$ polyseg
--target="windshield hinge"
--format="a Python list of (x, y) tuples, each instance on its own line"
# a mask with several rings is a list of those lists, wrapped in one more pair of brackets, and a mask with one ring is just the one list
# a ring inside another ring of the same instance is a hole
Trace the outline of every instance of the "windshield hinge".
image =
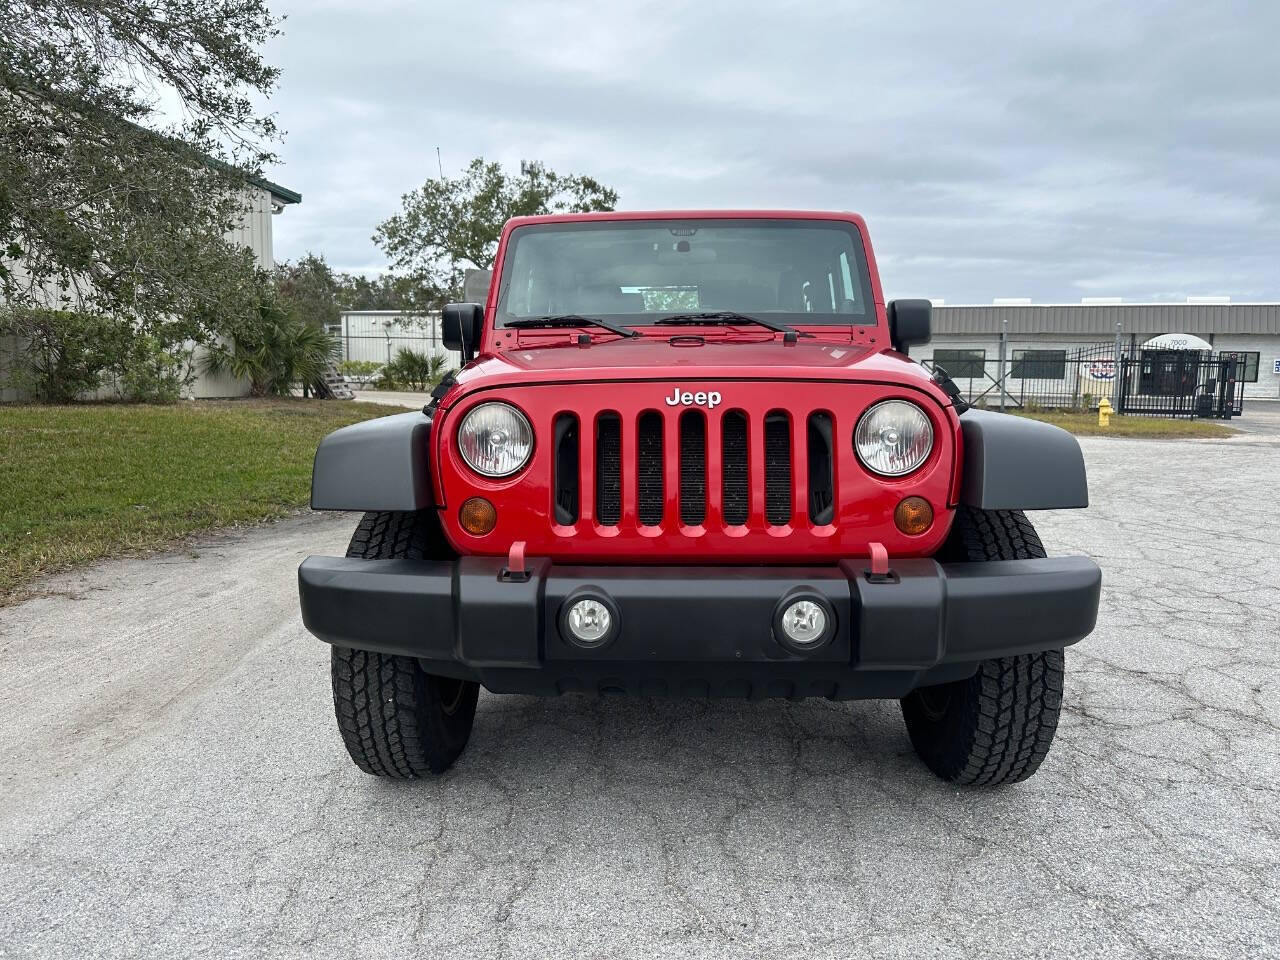
[(970, 408), (970, 404), (964, 400), (958, 388), (945, 369), (935, 365), (931, 378), (952, 400), (953, 406), (958, 414), (962, 414)]
[(449, 372), (430, 393), (431, 399), (423, 409), (423, 413), (430, 417), (434, 415), (440, 401), (452, 388), (457, 383), (455, 373)]

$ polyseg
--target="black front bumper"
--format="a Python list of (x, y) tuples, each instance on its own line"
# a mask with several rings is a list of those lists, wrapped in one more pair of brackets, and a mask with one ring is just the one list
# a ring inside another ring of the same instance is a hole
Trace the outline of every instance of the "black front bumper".
[[(980, 660), (1063, 647), (1088, 636), (1097, 621), (1101, 576), (1098, 566), (1084, 556), (943, 565), (927, 558), (895, 561), (890, 578), (872, 578), (858, 561), (827, 567), (728, 567), (560, 566), (543, 559), (528, 561), (528, 580), (504, 579), (502, 559), (473, 557), (444, 562), (309, 557), (298, 569), (302, 615), (308, 631), (329, 643), (419, 658), (430, 672), (479, 680), (491, 691), (520, 693), (623, 692), (656, 695), (895, 697), (921, 686), (970, 675)], [(799, 594), (817, 597), (835, 616), (836, 628), (827, 642), (811, 652), (798, 653), (775, 637), (774, 618), (782, 598)], [(566, 600), (588, 594), (605, 597), (619, 617), (616, 633), (604, 647), (587, 649), (563, 635), (559, 617)]]

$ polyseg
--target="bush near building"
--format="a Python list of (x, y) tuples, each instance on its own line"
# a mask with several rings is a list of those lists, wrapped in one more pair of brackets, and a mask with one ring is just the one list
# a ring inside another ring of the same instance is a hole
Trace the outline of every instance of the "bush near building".
[(190, 378), (192, 366), (190, 347), (170, 344), (115, 317), (84, 311), (11, 308), (0, 313), (0, 337), (6, 340), (0, 388), (8, 388), (37, 403), (68, 403), (83, 399), (107, 397), (126, 401), (173, 402)]
[[(251, 396), (288, 395), (295, 384), (312, 384), (338, 355), (339, 345), (334, 337), (305, 318), (301, 305), (278, 288), (274, 276), (246, 265), (245, 285), (249, 288), (238, 309), (220, 309), (159, 325), (140, 325), (132, 318), (85, 311), (11, 308), (0, 311), (0, 336), (8, 346), (0, 370), (0, 389), (14, 390), (20, 398), (39, 403), (64, 403), (100, 399), (160, 403), (176, 401), (200, 372), (223, 373), (249, 380)], [(197, 346), (206, 348), (204, 359), (197, 363), (194, 359)]]
[(397, 390), (402, 389), (424, 391), (434, 387), (450, 372), (448, 368), (448, 358), (438, 354), (426, 354), (406, 348), (400, 348), (391, 362), (381, 367), (377, 384), (380, 389)]

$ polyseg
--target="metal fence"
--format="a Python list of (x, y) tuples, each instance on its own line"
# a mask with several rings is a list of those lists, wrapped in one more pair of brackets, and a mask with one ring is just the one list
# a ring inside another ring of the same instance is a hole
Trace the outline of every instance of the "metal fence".
[(359, 390), (378, 380), (380, 368), (393, 361), (400, 350), (408, 350), (422, 355), (444, 357), (447, 369), (461, 367), (461, 355), (442, 346), (439, 316), (408, 316), (392, 312), (344, 313), (341, 322), (330, 327), (330, 333), (339, 341), (341, 369), (348, 382)]
[(1136, 356), (1121, 355), (1118, 371), (1114, 343), (1103, 343), (1072, 349), (1012, 348), (1001, 359), (985, 360), (979, 351), (937, 350), (934, 357), (921, 362), (928, 369), (944, 368), (966, 401), (975, 406), (1004, 409), (1049, 409), (1087, 411), (1095, 409), (1105, 396), (1119, 413), (1150, 416), (1228, 418), (1241, 415), (1243, 396), (1243, 363), (1234, 353), (1211, 354), (1182, 350), (1140, 350)]
[(445, 349), (438, 340), (424, 335), (413, 335), (399, 334), (390, 337), (366, 334), (362, 335), (338, 335), (341, 343), (341, 360), (359, 361), (381, 365), (391, 362), (398, 351), (404, 349), (427, 355), (438, 354), (446, 356), (453, 365), (460, 366), (460, 354)]
[(1115, 387), (1114, 345), (1108, 343), (1067, 350), (1013, 348), (1005, 358), (986, 360), (971, 350), (938, 350), (933, 357), (921, 362), (930, 371), (942, 367), (951, 378), (967, 402), (975, 406), (1005, 409), (1043, 408), (1073, 410), (1094, 410), (1102, 397), (1113, 398)]
[(1173, 350), (1143, 350), (1136, 357), (1122, 356), (1116, 411), (1124, 414), (1187, 418), (1229, 419), (1242, 414), (1244, 363), (1234, 354), (1210, 354)]

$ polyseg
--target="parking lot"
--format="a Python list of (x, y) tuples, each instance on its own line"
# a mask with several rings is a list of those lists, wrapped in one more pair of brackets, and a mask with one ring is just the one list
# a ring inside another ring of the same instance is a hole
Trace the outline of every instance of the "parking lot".
[(1056, 745), (1037, 777), (1001, 792), (959, 790), (935, 780), (911, 754), (896, 702), (703, 702), (482, 696), (470, 748), (455, 769), (435, 782), (390, 784), (363, 775), (347, 760), (331, 718), (327, 648), (304, 633), (297, 616), (294, 568), (307, 553), (341, 553), (355, 518), (318, 515), (216, 536), (160, 557), (118, 561), (45, 582), (45, 595), (0, 612), (0, 957), (272, 956), (695, 957), (1227, 957), (1280, 955), (1280, 494), (1280, 419), (1267, 412), (1248, 434), (1225, 441), (1084, 440), (1094, 505), (1087, 511), (1033, 516), (1051, 553), (1089, 553), (1105, 570), (1098, 632), (1068, 653), (1065, 710)]

